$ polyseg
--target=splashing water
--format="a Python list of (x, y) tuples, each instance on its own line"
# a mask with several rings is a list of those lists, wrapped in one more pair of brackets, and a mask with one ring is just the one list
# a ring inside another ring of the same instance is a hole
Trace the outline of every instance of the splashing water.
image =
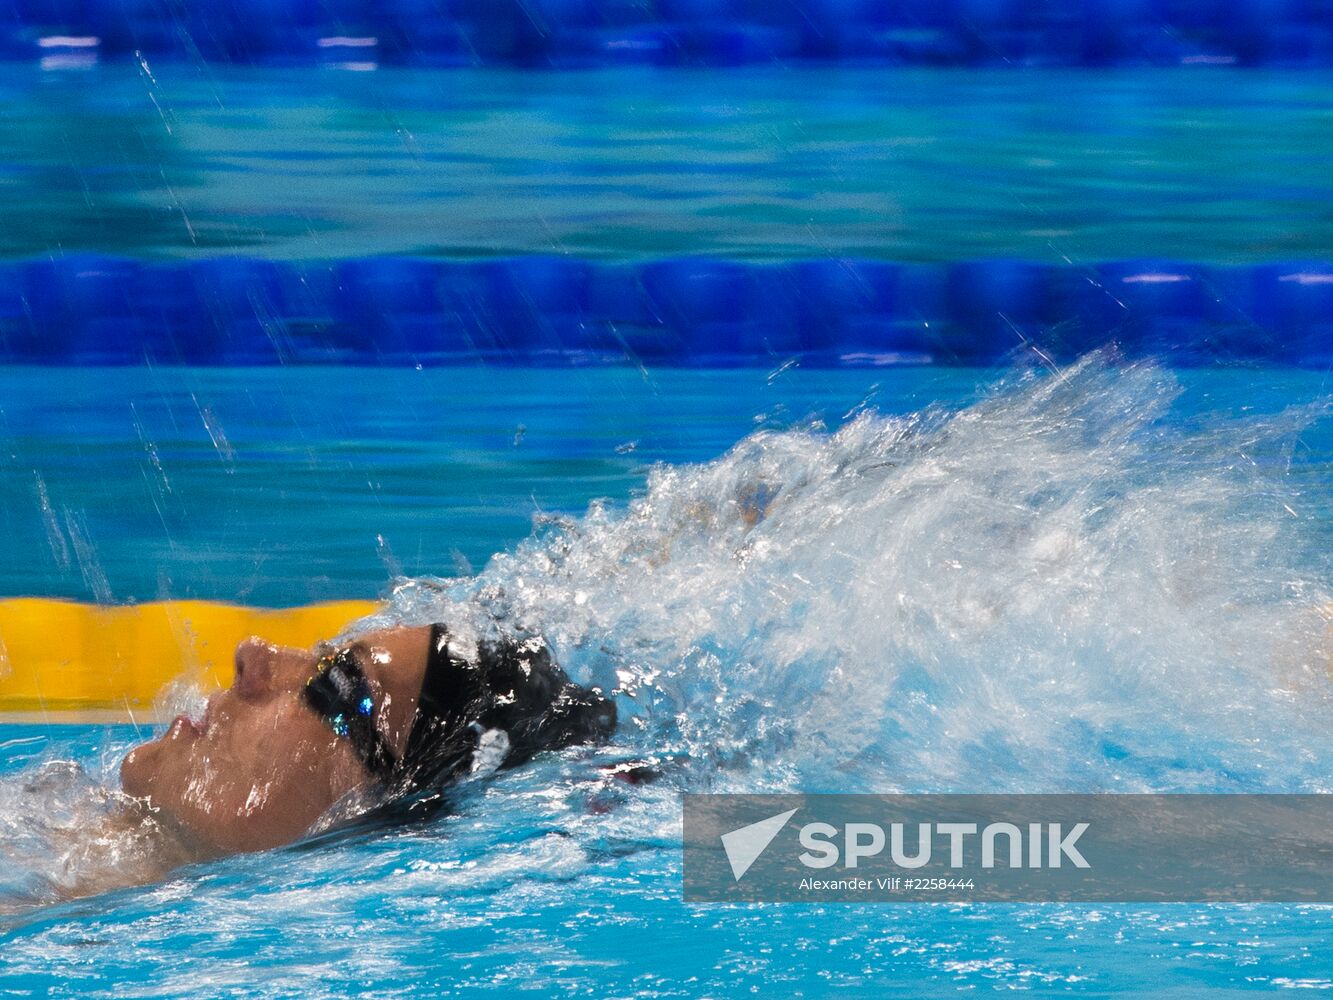
[[(386, 611), (347, 630), (429, 621), (542, 633), (573, 677), (617, 692), (623, 713), (619, 743), (601, 756), (673, 758), (666, 782), (616, 798), (577, 755), (537, 762), (485, 792), (487, 817), (450, 828), (456, 851), (474, 849), (505, 873), (513, 868), (495, 831), (565, 828), (580, 871), (609, 841), (656, 846), (673, 840), (678, 790), (935, 791), (1327, 791), (1333, 749), (1329, 572), (1317, 502), (1288, 468), (1302, 434), (1329, 413), (1327, 402), (1265, 415), (1214, 415), (1183, 420), (1171, 410), (1183, 387), (1167, 369), (1096, 354), (1059, 373), (1018, 373), (974, 406), (891, 417), (863, 408), (832, 432), (818, 425), (752, 434), (714, 462), (654, 468), (641, 495), (623, 507), (595, 503), (582, 518), (544, 518), (529, 539), (470, 578), (402, 580)], [(99, 778), (50, 764), (0, 781), (0, 847), (18, 871), (0, 894), (36, 902), (69, 894), (72, 881), (118, 870), (114, 885), (143, 880), (181, 860), (145, 826), (70, 841), (74, 829), (103, 830), (116, 806), (112, 768)], [(197, 700), (198, 692), (177, 685), (171, 701)]]
[(14, 915), (31, 907), (101, 891), (151, 882), (191, 859), (186, 850), (165, 828), (138, 810), (126, 796), (73, 761), (53, 759), (22, 775), (0, 781), (0, 851), (7, 863), (0, 884), (0, 916)]
[(899, 419), (861, 411), (832, 434), (817, 426), (751, 435), (713, 463), (655, 468), (643, 495), (621, 510), (595, 504), (583, 518), (549, 521), (513, 553), (500, 555), (475, 579), (404, 583), (389, 612), (372, 620), (493, 619), (546, 634), (571, 673), (624, 695), (627, 738), (643, 749), (688, 755), (688, 787), (723, 789), (1038, 791), (1327, 790), (1330, 753), (1329, 598), (1305, 500), (1283, 476), (1292, 443), (1328, 406), (1295, 407), (1275, 415), (1167, 420), (1181, 387), (1171, 373), (1151, 364), (1125, 366), (1099, 353), (1056, 375), (1022, 374), (979, 403), (956, 412), (929, 410)]

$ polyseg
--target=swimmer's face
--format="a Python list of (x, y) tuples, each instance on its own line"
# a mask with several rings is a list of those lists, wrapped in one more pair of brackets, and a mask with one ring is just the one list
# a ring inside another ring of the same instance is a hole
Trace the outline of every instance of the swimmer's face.
[[(334, 802), (372, 780), (348, 739), (338, 736), (306, 702), (302, 691), (317, 669), (318, 655), (312, 651), (273, 645), (253, 636), (237, 646), (233, 685), (211, 696), (202, 720), (178, 717), (162, 737), (133, 749), (122, 762), (121, 779), (127, 793), (145, 799), (208, 851), (223, 852), (262, 850), (299, 839)], [(425, 669), (430, 628), (370, 632), (353, 644), (374, 696), (376, 724), (399, 756), (405, 749)]]

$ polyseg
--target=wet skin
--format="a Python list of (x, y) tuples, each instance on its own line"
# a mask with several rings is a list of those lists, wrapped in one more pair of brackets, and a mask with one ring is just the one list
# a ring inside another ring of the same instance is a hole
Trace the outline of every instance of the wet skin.
[[(205, 853), (219, 854), (267, 849), (299, 839), (326, 810), (349, 793), (372, 784), (371, 776), (347, 740), (337, 736), (305, 701), (301, 692), (329, 646), (308, 650), (277, 646), (253, 636), (236, 647), (234, 683), (210, 697), (202, 719), (177, 718), (162, 737), (133, 749), (122, 762), (121, 777), (125, 792), (142, 800)], [(375, 723), (399, 757), (406, 747), (426, 666), (430, 627), (394, 629), (368, 633), (350, 645), (372, 688)]]

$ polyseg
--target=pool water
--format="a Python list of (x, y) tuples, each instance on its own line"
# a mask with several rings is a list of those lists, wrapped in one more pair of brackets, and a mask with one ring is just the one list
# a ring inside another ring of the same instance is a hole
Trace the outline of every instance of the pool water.
[[(9, 541), (0, 551), (0, 596), (36, 595), (113, 603), (200, 598), (271, 607), (379, 596), (396, 576), (469, 575), (530, 534), (536, 518), (582, 514), (594, 498), (622, 504), (641, 487), (651, 466), (712, 460), (751, 433), (820, 424), (834, 428), (864, 406), (889, 416), (972, 402), (1000, 377), (988, 369), (903, 368), (872, 371), (805, 370), (796, 365), (768, 370), (547, 369), (494, 367), (412, 370), (300, 368), (208, 369), (0, 369), (0, 520)], [(1328, 397), (1329, 380), (1322, 371), (1238, 368), (1176, 371), (1182, 390), (1173, 413), (1271, 411)], [(1313, 523), (1327, 526), (1333, 501), (1321, 486), (1333, 451), (1326, 435), (1302, 438), (1289, 476), (1303, 485)]]
[(1012, 256), (1054, 265), (1153, 256), (1217, 264), (1324, 258), (1332, 245), (1328, 70), (1275, 72), (1213, 67), (1115, 71), (753, 67), (744, 71), (631, 69), (538, 73), (509, 70), (276, 70), (129, 61), (62, 73), (14, 63), (0, 67), (0, 118), (7, 140), (0, 154), (0, 257), (89, 250), (145, 258), (194, 258), (241, 253), (288, 261), (402, 253), (464, 258), (540, 253), (604, 259), (646, 259), (691, 253), (761, 261), (841, 255), (923, 263)]
[[(1327, 370), (1248, 366), (1177, 369), (1110, 350), (1058, 369), (1038, 354), (1014, 369), (809, 370), (786, 354), (761, 369), (317, 368), (0, 368), (0, 593), (111, 603), (194, 597), (270, 607), (383, 595), (388, 608), (367, 624), (490, 617), (542, 631), (574, 678), (617, 692), (622, 724), (611, 746), (571, 750), (468, 788), (455, 813), (427, 824), (197, 865), (130, 885), (160, 858), (135, 831), (89, 836), (116, 807), (117, 763), (152, 720), (92, 724), (33, 717), (0, 723), (0, 988), (14, 996), (738, 996), (922, 996), (961, 990), (1170, 997), (1333, 986), (1329, 906), (700, 906), (681, 902), (680, 795), (687, 791), (1332, 792), (1333, 388)], [(7, 338), (31, 312), (21, 261), (82, 251), (172, 263), (246, 254), (272, 261), (341, 261), (388, 253), (468, 260), (535, 254), (615, 263), (694, 255), (760, 262), (849, 257), (936, 264), (1011, 258), (1096, 272), (1107, 261), (1171, 258), (1221, 267), (1314, 261), (1267, 277), (1313, 283), (1297, 311), (1314, 345), (1333, 234), (1329, 71), (1216, 68), (1009, 71), (765, 65), (735, 71), (637, 68), (571, 72), (273, 69), (86, 59), (0, 69), (0, 236)], [(608, 764), (647, 758), (666, 762), (659, 782), (627, 788), (605, 777)], [(161, 695), (154, 716), (168, 717), (200, 693), (179, 687)], [(75, 287), (72, 316), (98, 312), (103, 300)], [(1189, 277), (1185, 268), (1128, 272), (1153, 281)], [(71, 900), (89, 882), (122, 887)]]
[[(381, 621), (489, 615), (542, 630), (573, 677), (619, 691), (622, 725), (612, 746), (568, 751), (468, 789), (455, 814), (421, 826), (193, 866), (152, 884), (59, 903), (59, 886), (123, 862), (129, 843), (86, 844), (71, 836), (104, 810), (120, 754), (139, 735), (132, 726), (6, 725), (0, 739), (0, 847), (12, 861), (0, 884), (6, 927), (0, 977), (16, 996), (428, 996), (497, 993), (688, 997), (749, 994), (919, 996), (963, 989), (1172, 996), (1333, 985), (1330, 907), (1285, 905), (705, 906), (680, 901), (681, 791), (1333, 791), (1330, 787), (1333, 424), (1325, 373), (1261, 368), (1176, 371), (1107, 352), (1064, 369), (712, 372), (445, 370), (389, 375), (318, 370), (152, 372), (132, 390), (128, 373), (14, 372), (3, 402), (8, 535), (24, 548), (4, 570), (19, 588), (125, 599), (189, 594), (270, 603), (377, 592), (399, 579)], [(613, 761), (671, 756), (662, 781), (621, 787), (600, 769)], [(755, 525), (743, 515), (757, 495), (772, 499)], [(79, 399), (51, 420), (51, 399)]]
[(303, 368), (209, 369), (0, 369), (0, 514), (11, 542), (0, 551), (0, 596), (41, 595), (120, 603), (175, 598), (199, 598), (273, 607), (378, 596), (396, 575), (468, 574), (530, 533), (535, 516), (581, 514), (597, 496), (623, 501), (642, 483), (648, 466), (712, 459), (759, 426), (783, 427), (813, 419), (834, 423), (869, 400), (888, 413), (968, 398), (994, 376), (984, 371), (947, 372), (920, 368), (885, 372), (593, 369), (478, 368), (405, 370)]

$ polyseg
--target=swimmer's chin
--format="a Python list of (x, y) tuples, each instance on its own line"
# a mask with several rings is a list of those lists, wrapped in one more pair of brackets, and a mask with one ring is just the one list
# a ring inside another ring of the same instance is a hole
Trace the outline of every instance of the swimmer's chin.
[(154, 779), (161, 766), (160, 754), (171, 744), (192, 743), (201, 739), (205, 734), (204, 725), (183, 714), (176, 717), (166, 731), (158, 738), (139, 745), (131, 749), (122, 760), (120, 768), (121, 786), (126, 793), (137, 798), (147, 798), (151, 793)]
[(157, 758), (160, 751), (162, 739), (139, 745), (131, 749), (121, 761), (120, 770), (120, 781), (123, 791), (133, 798), (149, 803), (152, 797), (158, 763)]
[(123, 759), (120, 766), (120, 780), (122, 789), (129, 795), (136, 798), (144, 798), (147, 794), (147, 786), (143, 760), (145, 745), (130, 750)]

